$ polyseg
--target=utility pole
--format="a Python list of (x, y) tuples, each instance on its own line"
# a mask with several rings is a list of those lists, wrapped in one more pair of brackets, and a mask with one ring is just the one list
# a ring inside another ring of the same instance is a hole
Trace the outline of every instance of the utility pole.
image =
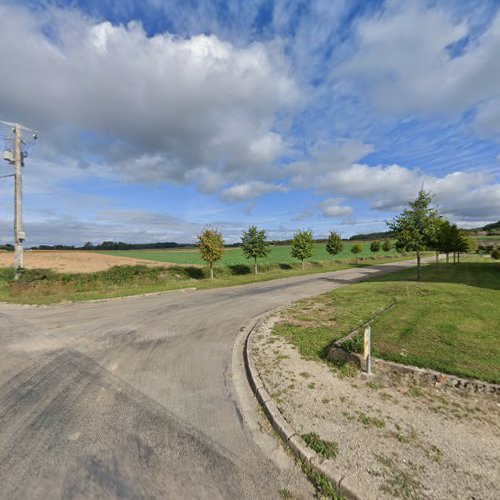
[(16, 280), (20, 272), (24, 267), (24, 262), (23, 243), (25, 239), (25, 234), (23, 230), (22, 197), (22, 169), (24, 161), (23, 158), (22, 146), (21, 127), (19, 124), (15, 124), (14, 131), (15, 135), (14, 139), (15, 165), (15, 174), (14, 225), (15, 249), (15, 260)]
[(32, 135), (33, 141), (36, 141), (38, 137), (36, 132), (17, 123), (12, 123), (0, 121), (1, 124), (11, 127), (14, 134), (13, 141), (13, 151), (8, 150), (4, 151), (3, 157), (9, 164), (14, 165), (15, 170), (13, 175), (15, 180), (14, 205), (14, 231), (15, 253), (14, 267), (15, 269), (15, 279), (19, 278), (20, 273), (24, 267), (24, 262), (23, 243), (25, 239), (25, 234), (23, 230), (22, 195), (22, 169), (24, 165), (24, 159), (27, 154), (23, 149), (23, 144), (26, 145), (22, 138), (22, 130), (29, 131)]

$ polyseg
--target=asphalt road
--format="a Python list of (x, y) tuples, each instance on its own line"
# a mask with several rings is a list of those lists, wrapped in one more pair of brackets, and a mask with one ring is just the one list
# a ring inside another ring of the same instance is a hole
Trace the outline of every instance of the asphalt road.
[(291, 278), (250, 285), (202, 291), (183, 292), (106, 302), (59, 305), (43, 308), (0, 305), (0, 495), (1, 499), (56, 498), (274, 498), (283, 484), (283, 472), (255, 442), (240, 409), (231, 373), (232, 346), (238, 331), (256, 316), (284, 303), (330, 290), (379, 273), (387, 273), (413, 265), (413, 260), (365, 268)]

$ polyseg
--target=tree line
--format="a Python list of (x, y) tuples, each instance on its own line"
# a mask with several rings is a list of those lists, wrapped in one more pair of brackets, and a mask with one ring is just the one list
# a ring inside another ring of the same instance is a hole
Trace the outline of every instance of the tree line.
[[(271, 251), (272, 245), (268, 238), (265, 230), (260, 230), (254, 225), (250, 225), (247, 231), (243, 231), (240, 244), (244, 257), (253, 261), (254, 273), (258, 275), (258, 260), (267, 256)], [(222, 234), (217, 228), (206, 227), (198, 237), (198, 243), (201, 259), (208, 264), (211, 279), (213, 278), (214, 265), (224, 257), (225, 246)], [(302, 271), (305, 267), (305, 261), (313, 256), (314, 244), (318, 241), (313, 238), (312, 230), (298, 230), (294, 233), (293, 238), (289, 240), (291, 247), (291, 256), (301, 262)], [(343, 251), (344, 244), (339, 234), (332, 230), (328, 238), (324, 240), (326, 250), (333, 258)], [(370, 249), (373, 253), (382, 250), (386, 252), (390, 251), (392, 247), (391, 241), (387, 240), (382, 243), (378, 241), (371, 242)], [(351, 247), (351, 252), (355, 255), (363, 251), (362, 245), (358, 243)]]
[[(399, 252), (409, 251), (416, 252), (417, 262), (417, 280), (421, 278), (421, 252), (431, 250), (435, 251), (437, 261), (440, 254), (445, 254), (447, 264), (452, 254), (454, 263), (459, 262), (461, 253), (476, 252), (477, 246), (476, 241), (468, 237), (467, 233), (445, 219), (432, 205), (433, 194), (421, 189), (416, 199), (408, 204), (410, 206), (392, 220), (387, 222), (390, 232), (395, 238), (395, 249)], [(253, 224), (242, 235), (240, 245), (245, 258), (253, 260), (255, 274), (258, 274), (258, 259), (265, 258), (272, 249), (265, 230), (260, 230)], [(198, 245), (202, 260), (208, 264), (212, 279), (214, 266), (223, 257), (225, 249), (222, 233), (217, 229), (206, 227), (198, 237)], [(311, 230), (297, 230), (290, 241), (292, 257), (300, 261), (303, 269), (306, 260), (312, 257), (315, 241)], [(333, 257), (343, 251), (343, 242), (339, 234), (333, 230), (325, 241), (326, 251)], [(377, 240), (371, 242), (370, 251), (375, 253), (381, 250), (388, 252), (393, 247), (390, 239), (381, 242)], [(350, 249), (355, 256), (363, 251), (362, 244), (356, 243)]]

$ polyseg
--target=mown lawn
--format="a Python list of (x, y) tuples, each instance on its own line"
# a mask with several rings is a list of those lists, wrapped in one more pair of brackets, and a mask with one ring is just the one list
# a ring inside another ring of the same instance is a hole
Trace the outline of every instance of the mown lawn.
[(385, 359), (432, 369), (465, 377), (477, 378), (496, 383), (500, 383), (500, 263), (470, 258), (459, 264), (434, 264), (424, 267), (421, 283), (414, 281), (414, 270), (408, 270), (336, 290), (327, 294), (299, 302), (285, 313), (284, 322), (276, 326), (275, 333), (284, 335), (297, 345), (304, 356), (313, 359), (324, 359), (330, 344), (366, 322), (393, 303), (395, 307), (376, 317), (372, 324), (372, 336), (375, 355)]
[[(196, 265), (203, 264), (197, 249), (168, 249), (166, 250), (132, 250), (98, 251), (110, 255), (131, 257), (141, 259), (181, 264), (187, 264)], [(386, 255), (394, 256), (396, 253), (394, 249), (388, 252), (381, 251), (376, 253), (370, 252), (370, 242), (345, 242), (343, 251), (333, 258), (338, 260), (352, 259), (358, 257), (380, 257)], [(281, 246), (272, 246), (270, 254), (266, 257), (258, 261), (264, 264), (281, 263), (287, 264), (298, 261), (292, 258), (291, 253), (291, 246), (287, 245)], [(231, 265), (248, 264), (249, 260), (244, 257), (241, 248), (227, 248), (223, 258), (218, 265)], [(315, 243), (313, 254), (310, 261), (320, 261), (333, 260), (332, 256), (327, 253), (325, 247), (325, 243)], [(352, 254), (351, 249), (354, 243), (362, 245), (363, 251), (356, 255)]]

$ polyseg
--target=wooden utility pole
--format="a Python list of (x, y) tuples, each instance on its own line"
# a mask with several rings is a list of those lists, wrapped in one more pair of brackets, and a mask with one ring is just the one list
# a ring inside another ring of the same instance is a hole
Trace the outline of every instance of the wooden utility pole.
[(25, 234), (23, 230), (22, 203), (22, 173), (23, 159), (21, 129), (20, 125), (16, 124), (14, 128), (15, 135), (14, 139), (15, 173), (15, 189), (14, 212), (15, 210), (14, 223), (15, 253), (15, 261), (16, 279), (19, 275), (19, 273), (24, 267), (24, 262), (23, 243), (25, 238)]

